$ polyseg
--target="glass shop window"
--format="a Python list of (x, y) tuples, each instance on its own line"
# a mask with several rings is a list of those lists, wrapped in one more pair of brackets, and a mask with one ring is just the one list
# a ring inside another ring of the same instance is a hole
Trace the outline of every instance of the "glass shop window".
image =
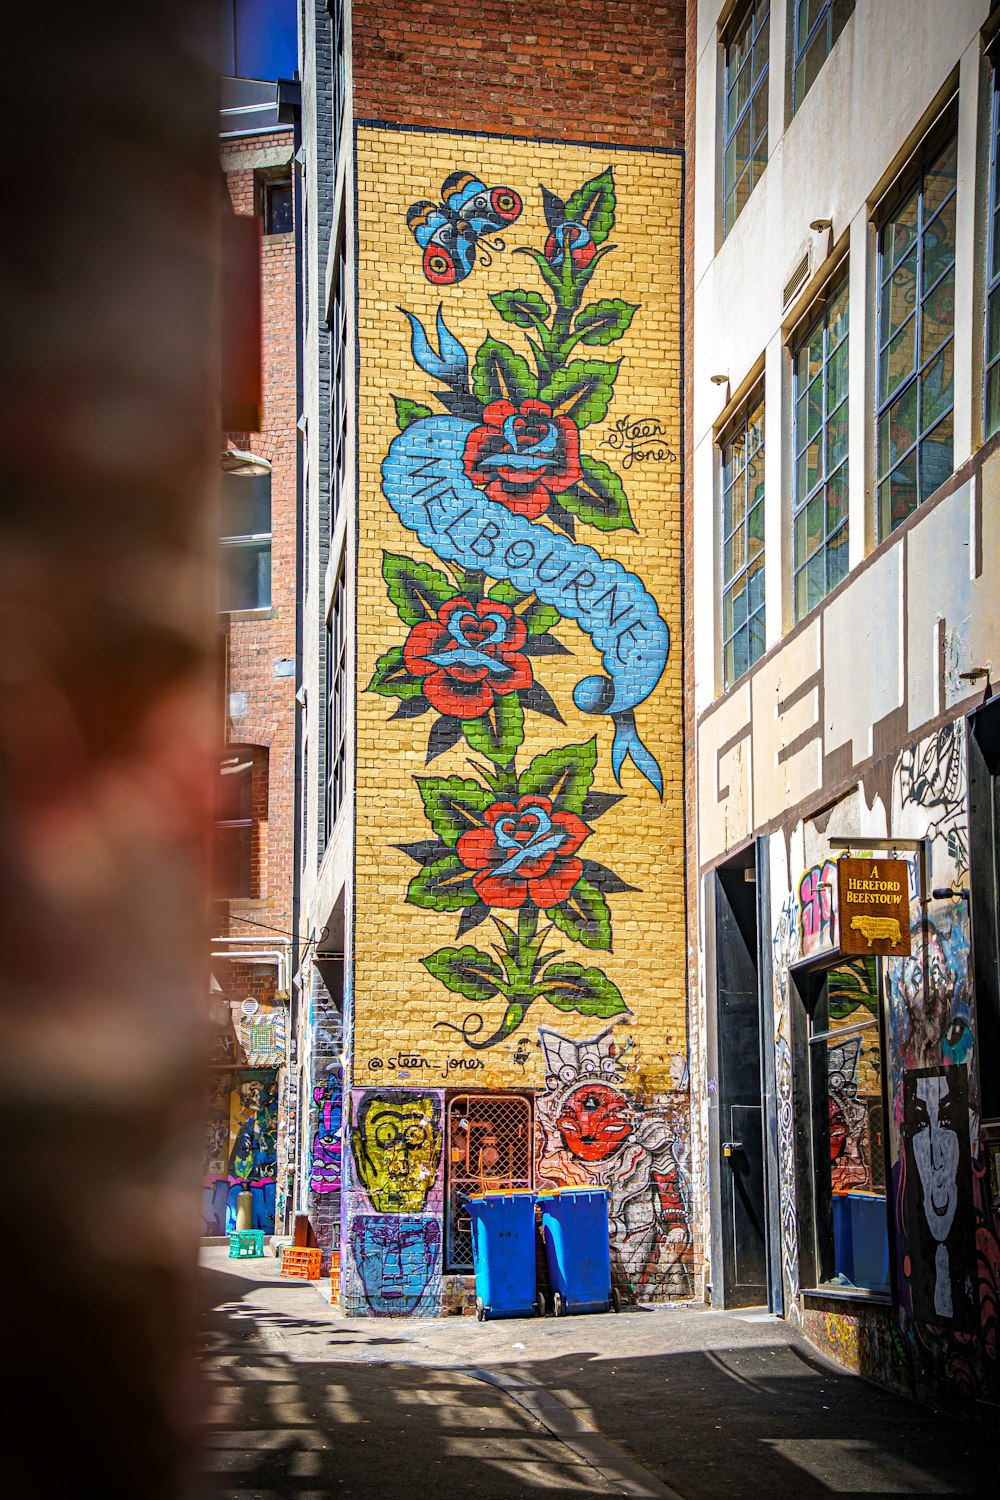
[(808, 1086), (812, 1142), (813, 1204), (817, 1285), (848, 1291), (889, 1292), (886, 1121), (878, 964), (874, 958), (859, 958), (826, 970), (809, 981)]

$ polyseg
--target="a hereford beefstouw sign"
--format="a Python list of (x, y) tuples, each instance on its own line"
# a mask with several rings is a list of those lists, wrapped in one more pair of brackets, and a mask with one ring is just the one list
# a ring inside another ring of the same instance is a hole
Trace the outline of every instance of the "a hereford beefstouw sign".
[(841, 858), (838, 862), (838, 895), (841, 952), (845, 954), (879, 954), (885, 956), (908, 956), (911, 952), (908, 867), (905, 860), (870, 858)]

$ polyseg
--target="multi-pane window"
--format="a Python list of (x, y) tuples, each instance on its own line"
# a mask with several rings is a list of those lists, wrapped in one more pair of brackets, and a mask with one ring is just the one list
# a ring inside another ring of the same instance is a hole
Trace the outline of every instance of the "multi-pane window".
[(216, 899), (251, 899), (259, 894), (258, 862), (255, 858), (255, 832), (259, 818), (266, 817), (267, 799), (267, 752), (260, 747), (229, 746), (220, 757), (215, 792), (215, 810), (213, 852), (213, 894)]
[(767, 158), (769, 0), (749, 0), (730, 29), (725, 42), (724, 159), (723, 214), (724, 233), (728, 233), (764, 170)]
[(339, 233), (329, 315), (330, 379), (331, 403), (330, 426), (330, 522), (332, 530), (337, 517), (345, 476), (349, 419), (348, 396), (349, 343), (348, 336), (348, 295), (346, 259), (346, 238), (342, 225)]
[(224, 612), (269, 608), (271, 603), (271, 474), (248, 474), (223, 472), (222, 477), (221, 506), (222, 534), (220, 540), (219, 609)]
[(326, 776), (325, 821), (327, 840), (332, 834), (347, 784), (347, 751), (348, 721), (347, 684), (347, 611), (349, 602), (342, 569), (335, 587), (327, 633), (326, 707)]
[(724, 681), (727, 689), (761, 657), (764, 648), (764, 401), (762, 387), (750, 399), (722, 444), (723, 535), (722, 582), (723, 650)]
[(888, 535), (950, 476), (953, 466), (955, 228), (956, 214), (957, 143), (954, 135), (943, 145), (924, 150), (895, 207), (882, 224), (879, 235), (877, 427), (878, 522), (880, 539)]
[(294, 0), (222, 0), (218, 7), (220, 34), (220, 70), (225, 76), (272, 81), (293, 77), (297, 66), (297, 8)]
[(341, 130), (346, 104), (346, 51), (345, 18), (346, 0), (327, 0), (331, 23), (332, 115), (332, 131), (333, 155), (335, 160), (340, 141)]
[(798, 108), (815, 79), (854, 9), (854, 0), (795, 0), (794, 31), (793, 113)]
[(878, 971), (876, 958), (861, 958), (830, 969), (816, 978), (810, 1004), (808, 1051), (809, 1056), (808, 1111), (812, 1133), (813, 1202), (817, 1285), (831, 1284), (845, 1290), (887, 1293), (889, 1286), (889, 1258), (885, 1116)]
[(987, 321), (986, 336), (984, 419), (985, 436), (989, 437), (1000, 428), (1000, 66), (994, 63), (990, 139), (988, 250), (986, 304)]
[(793, 586), (795, 619), (800, 619), (846, 576), (848, 565), (848, 280), (846, 274), (837, 279), (822, 311), (796, 350), (794, 360)]

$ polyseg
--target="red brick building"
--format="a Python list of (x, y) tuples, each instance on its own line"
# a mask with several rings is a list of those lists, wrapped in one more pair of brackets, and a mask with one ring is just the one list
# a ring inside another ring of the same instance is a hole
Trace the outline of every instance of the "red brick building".
[[(279, 122), (276, 78), (294, 72), (294, 34), (246, 38), (235, 29), (241, 11), (235, 6), (232, 74), (223, 78), (221, 164), (228, 209), (256, 227), (229, 237), (259, 256), (260, 401), (239, 418), (252, 430), (226, 431), (222, 441), (219, 586), (220, 752), (212, 881), (212, 973), (217, 1029), (206, 1148), (204, 1233), (219, 1234), (235, 1228), (238, 1194), (246, 1187), (253, 1201), (252, 1226), (269, 1231), (283, 1226), (289, 1123), (295, 1116), (286, 1063), (292, 946), (295, 821), (296, 619), (296, 281), (292, 129)], [(235, 304), (235, 342), (255, 356), (254, 305), (245, 301), (243, 279), (234, 293), (235, 262), (226, 265), (230, 308)]]

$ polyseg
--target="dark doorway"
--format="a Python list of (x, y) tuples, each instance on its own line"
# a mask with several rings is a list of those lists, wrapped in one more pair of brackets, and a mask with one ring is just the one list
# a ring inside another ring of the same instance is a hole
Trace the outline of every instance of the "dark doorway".
[(706, 875), (709, 946), (712, 950), (715, 1004), (709, 1003), (709, 1061), (712, 1242), (712, 1305), (731, 1308), (764, 1305), (768, 1302), (767, 1229), (762, 1076), (761, 1008), (758, 969), (758, 905), (754, 849)]

